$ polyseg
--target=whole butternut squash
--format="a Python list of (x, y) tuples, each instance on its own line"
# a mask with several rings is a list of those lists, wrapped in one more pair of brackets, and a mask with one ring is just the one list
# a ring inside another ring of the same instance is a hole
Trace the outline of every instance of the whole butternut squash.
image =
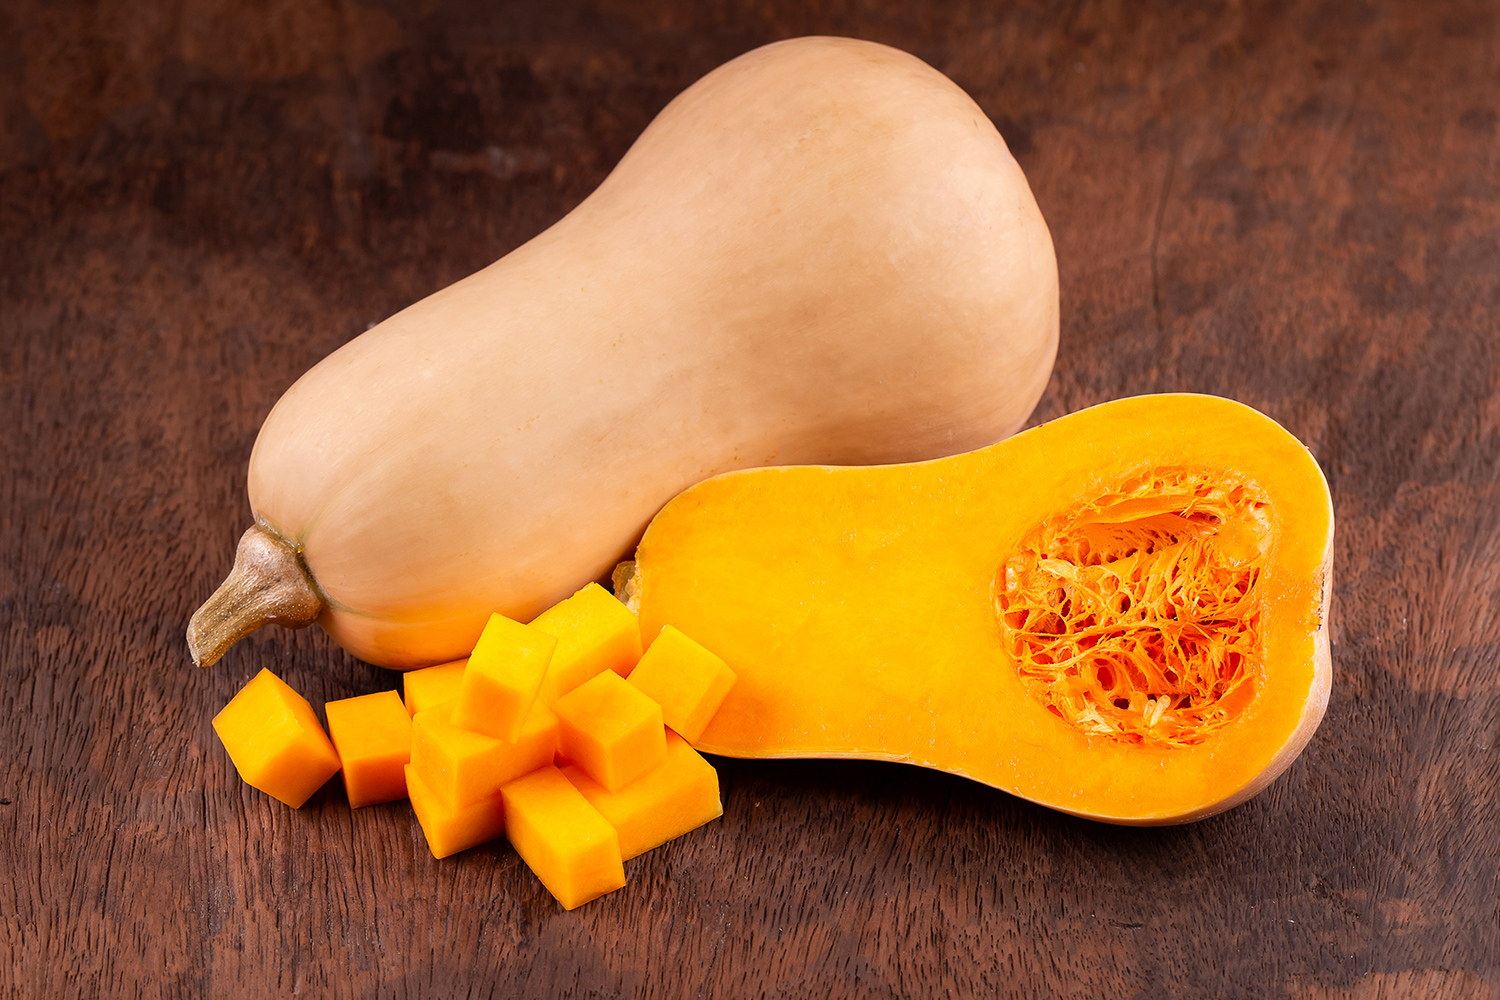
[(883, 46), (845, 39), (805, 38), (763, 47), (722, 66), (683, 93), (656, 118), (601, 186), (562, 221), (493, 265), (415, 304), (343, 347), (303, 376), (273, 408), (256, 441), (247, 478), (255, 525), (245, 533), (231, 577), (194, 617), (188, 635), (195, 662), (211, 664), (237, 639), (269, 621), (298, 627), (317, 620), (355, 656), (402, 669), (465, 656), (492, 610), (524, 621), (603, 573), (625, 554), (660, 505), (682, 489), (723, 470), (782, 463), (882, 463), (930, 458), (989, 444), (1020, 427), (1050, 376), (1058, 325), (1057, 274), (1051, 239), (1021, 171), (981, 109), (948, 79), (913, 57)]
[(1322, 718), (1332, 680), (1327, 625), (1333, 520), (1327, 485), (1312, 455), (1274, 422), (1241, 404), (1206, 396), (1164, 395), (1118, 400), (1067, 416), (978, 451), (923, 463), (867, 468), (800, 467), (737, 471), (701, 483), (670, 502), (652, 522), (622, 580), (648, 640), (669, 623), (724, 658), (739, 679), (695, 746), (738, 757), (852, 757), (903, 761), (961, 774), (1071, 814), (1130, 825), (1183, 822), (1228, 809), (1263, 788), (1299, 754)]

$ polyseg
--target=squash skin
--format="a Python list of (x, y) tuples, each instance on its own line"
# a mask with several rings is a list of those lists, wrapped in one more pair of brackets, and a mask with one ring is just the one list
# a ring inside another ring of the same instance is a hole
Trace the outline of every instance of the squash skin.
[[(738, 757), (843, 757), (902, 761), (960, 774), (1072, 815), (1131, 826), (1181, 823), (1214, 815), (1254, 796), (1287, 767), (1310, 739), (1327, 706), (1332, 674), (1327, 628), (1333, 517), (1326, 481), (1307, 449), (1272, 421), (1242, 404), (1206, 396), (1172, 394), (1118, 400), (1072, 414), (970, 454), (916, 464), (866, 468), (776, 468), (729, 473), (700, 484), (674, 499), (653, 521), (639, 546), (631, 586), (647, 641), (669, 622), (725, 659), (740, 679), (696, 745), (702, 751)], [(1254, 699), (1230, 722), (1197, 746), (1157, 749), (1084, 734), (1044, 708), (1025, 690), (1001, 635), (995, 602), (995, 573), (1027, 532), (1070, 502), (1088, 498), (1145, 466), (1219, 469), (1252, 481), (1269, 497), (1273, 535), (1261, 569), (1263, 668)]]
[(372, 663), (406, 669), (466, 655), (491, 611), (525, 621), (610, 570), (666, 499), (724, 470), (769, 464), (905, 462), (963, 451), (1000, 439), (1022, 425), (1050, 376), (1058, 325), (1056, 265), (1049, 234), (1018, 166), (981, 110), (950, 81), (911, 56), (872, 43), (811, 37), (767, 46), (724, 65), (682, 94), (655, 120), (597, 191), (558, 224), (496, 263), (412, 306), (332, 354), (293, 385), (268, 416), (251, 456), (247, 488), (257, 523), (296, 550), (325, 605), (318, 622), (346, 649)]

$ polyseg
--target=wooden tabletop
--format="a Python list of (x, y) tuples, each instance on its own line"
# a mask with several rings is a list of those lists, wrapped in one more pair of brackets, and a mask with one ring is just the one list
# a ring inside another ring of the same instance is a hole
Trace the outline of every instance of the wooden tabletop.
[[(915, 997), (1496, 998), (1500, 991), (1500, 10), (1485, 2), (1196, 4), (784, 3), (207, 0), (148, 3), (18, 0), (0, 16), (0, 994), (42, 997)], [(1036, 421), (1121, 395), (1174, 389), (1216, 392), (1260, 407), (1308, 444), (1328, 475), (1337, 515), (1333, 693), (1325, 721), (1302, 757), (1266, 793), (1224, 815), (1183, 828), (1123, 829), (1070, 818), (954, 777), (889, 763), (720, 761), (724, 818), (628, 865), (625, 890), (564, 913), (503, 841), (436, 863), (405, 803), (350, 811), (337, 780), (296, 812), (241, 784), (208, 721), (254, 672), (269, 665), (315, 702), (397, 686), (397, 676), (352, 660), (318, 630), (261, 632), (208, 672), (193, 669), (182, 637), (189, 615), (227, 571), (236, 537), (250, 522), (244, 471), (257, 429), (281, 391), (318, 359), (395, 310), (499, 257), (560, 217), (591, 190), (669, 98), (719, 63), (767, 41), (813, 32), (859, 36), (906, 48), (954, 78), (996, 121), (1027, 174), (1055, 238), (1062, 283), (1062, 350)]]

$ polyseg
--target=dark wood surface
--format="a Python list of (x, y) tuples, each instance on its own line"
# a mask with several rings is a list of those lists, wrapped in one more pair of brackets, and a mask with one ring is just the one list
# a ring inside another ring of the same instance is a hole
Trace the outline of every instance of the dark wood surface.
[[(0, 995), (38, 997), (939, 996), (1493, 998), (1500, 994), (1500, 9), (1487, 2), (1198, 4), (770, 3), (192, 0), (152, 3), (15, 0), (0, 10)], [(1334, 686), (1326, 720), (1301, 759), (1261, 797), (1191, 827), (1133, 830), (1076, 821), (960, 779), (890, 764), (720, 761), (725, 818), (627, 866), (627, 889), (565, 914), (503, 842), (435, 863), (404, 803), (350, 812), (337, 781), (295, 813), (241, 784), (208, 720), (257, 669), (270, 665), (315, 702), (394, 686), (395, 676), (353, 661), (316, 630), (253, 637), (210, 673), (192, 669), (182, 636), (189, 615), (223, 575), (248, 514), (243, 475), (256, 430), (277, 396), (307, 367), (381, 317), (498, 257), (559, 217), (593, 188), (665, 101), (715, 65), (761, 43), (807, 32), (854, 35), (903, 46), (950, 75), (986, 108), (1026, 170), (1055, 238), (1062, 276), (1063, 347), (1038, 420), (1123, 394), (1182, 389), (1226, 394), (1267, 411), (1308, 444), (1327, 472), (1337, 509)]]

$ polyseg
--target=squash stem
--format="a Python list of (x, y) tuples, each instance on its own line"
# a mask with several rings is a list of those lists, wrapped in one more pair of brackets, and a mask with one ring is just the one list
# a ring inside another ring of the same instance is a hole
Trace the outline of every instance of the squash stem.
[(267, 624), (274, 623), (291, 628), (307, 627), (317, 619), (324, 605), (296, 549), (284, 539), (258, 523), (241, 536), (230, 575), (192, 617), (186, 635), (194, 663), (205, 668), (217, 662), (234, 643)]

